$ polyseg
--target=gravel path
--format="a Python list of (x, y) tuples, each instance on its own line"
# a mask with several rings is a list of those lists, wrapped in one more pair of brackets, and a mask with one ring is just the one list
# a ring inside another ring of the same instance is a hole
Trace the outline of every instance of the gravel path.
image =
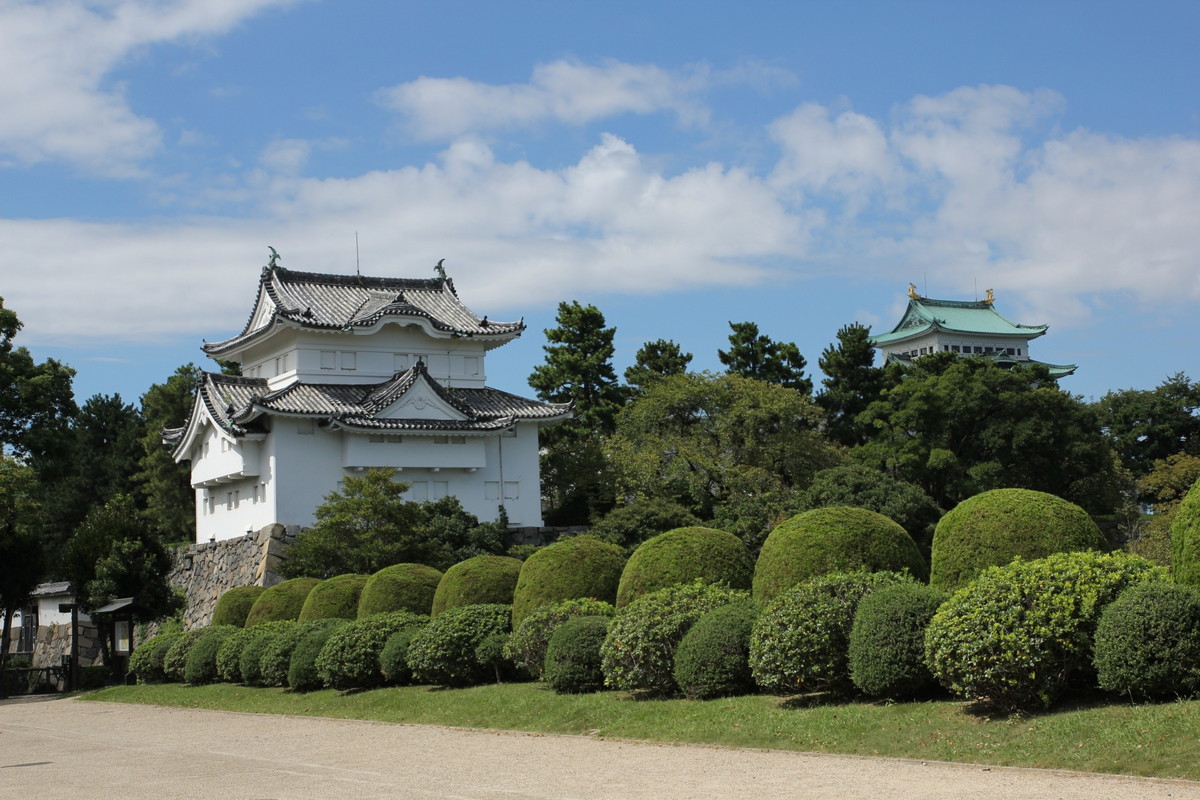
[(573, 737), (478, 731), (326, 719), (273, 716), (53, 699), (0, 702), (0, 796), (58, 800), (123, 798), (243, 800), (371, 798), (513, 800), (535, 798), (649, 800), (717, 798), (822, 798), (884, 800), (891, 798), (1122, 799), (1200, 798), (1200, 783), (897, 760), (647, 744)]

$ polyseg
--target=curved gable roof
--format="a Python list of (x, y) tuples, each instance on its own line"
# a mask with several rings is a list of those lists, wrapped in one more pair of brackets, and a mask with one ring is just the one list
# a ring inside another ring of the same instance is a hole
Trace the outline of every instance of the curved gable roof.
[(204, 343), (202, 350), (213, 357), (228, 354), (268, 334), (277, 322), (282, 321), (304, 329), (333, 331), (371, 328), (383, 321), (407, 319), (423, 325), (432, 335), (486, 337), (499, 344), (521, 334), (525, 328), (524, 322), (494, 322), (478, 316), (459, 300), (452, 280), (440, 278), (426, 279), (390, 278), (298, 272), (269, 266), (262, 269), (257, 301), (242, 332), (225, 341)]
[(1012, 322), (995, 310), (992, 303), (987, 301), (961, 301), (939, 300), (921, 297), (913, 297), (899, 323), (890, 332), (870, 337), (872, 343), (877, 346), (914, 337), (936, 329), (955, 333), (1012, 336), (1029, 340), (1043, 335), (1048, 329), (1047, 325), (1025, 325)]

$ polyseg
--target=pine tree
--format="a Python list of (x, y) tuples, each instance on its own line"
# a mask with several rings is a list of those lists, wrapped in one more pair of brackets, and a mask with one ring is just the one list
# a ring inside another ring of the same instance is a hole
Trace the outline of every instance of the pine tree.
[(145, 517), (163, 542), (173, 542), (195, 539), (195, 496), (190, 484), (190, 466), (187, 462), (174, 463), (169, 448), (162, 443), (162, 430), (167, 427), (177, 427), (186, 423), (191, 412), (199, 370), (193, 363), (179, 367), (165, 383), (153, 385), (141, 398), (142, 412), (146, 427), (141, 439), (142, 453), (137, 479), (140, 493), (145, 502)]
[(730, 347), (728, 351), (718, 350), (719, 361), (727, 367), (727, 373), (755, 379), (793, 389), (807, 395), (812, 393), (812, 382), (805, 375), (806, 361), (795, 344), (776, 342), (759, 332), (757, 324), (748, 321), (737, 323), (729, 322), (732, 332), (729, 337)]
[(675, 341), (659, 339), (645, 344), (637, 351), (634, 364), (625, 370), (624, 375), (626, 383), (635, 394), (641, 394), (652, 381), (666, 376), (685, 373), (693, 357), (691, 353), (684, 353)]
[(823, 390), (814, 398), (825, 412), (826, 429), (830, 438), (846, 446), (852, 446), (865, 443), (869, 439), (871, 429), (856, 422), (856, 417), (878, 398), (884, 386), (884, 369), (874, 366), (874, 348), (870, 341), (870, 329), (856, 322), (838, 329), (837, 344), (828, 346), (822, 353), (817, 365), (826, 376), (822, 381)]

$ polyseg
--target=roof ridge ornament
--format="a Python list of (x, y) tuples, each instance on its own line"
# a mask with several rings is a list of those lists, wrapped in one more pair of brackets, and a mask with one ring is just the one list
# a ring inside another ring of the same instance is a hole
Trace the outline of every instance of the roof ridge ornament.
[(910, 299), (922, 299), (921, 295), (917, 292), (915, 284), (910, 282), (908, 286), (908, 290), (907, 295)]
[(435, 271), (440, 281), (444, 284), (447, 280), (446, 272), (443, 265), (445, 260), (444, 258), (439, 260), (435, 266)]
[(992, 288), (987, 288), (985, 298), (983, 301), (985, 304), (990, 305), (994, 304), (995, 296)]
[(267, 245), (271, 255), (270, 255), (267, 268), (271, 270), (275, 270), (280, 268), (278, 262), (282, 259), (274, 247)]

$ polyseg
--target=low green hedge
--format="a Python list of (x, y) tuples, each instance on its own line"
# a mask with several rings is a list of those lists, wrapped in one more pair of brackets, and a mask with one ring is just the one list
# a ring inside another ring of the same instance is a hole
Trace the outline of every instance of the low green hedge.
[(388, 683), (395, 685), (406, 685), (413, 682), (413, 673), (408, 664), (408, 654), (412, 639), (427, 623), (413, 625), (403, 628), (389, 636), (380, 655), (380, 668)]
[(547, 645), (542, 673), (548, 686), (558, 694), (572, 694), (593, 692), (602, 689), (604, 680), (602, 669), (601, 648), (612, 620), (610, 616), (574, 616), (556, 628)]
[(173, 641), (163, 658), (163, 672), (167, 680), (171, 682), (184, 682), (184, 669), (185, 669), (189, 652), (194, 645), (207, 630), (207, 628), (198, 628), (183, 633)]
[(752, 693), (755, 686), (749, 663), (749, 642), (753, 624), (759, 613), (758, 605), (749, 599), (711, 610), (698, 619), (681, 641), (676, 651), (674, 661), (674, 676), (684, 696), (690, 699), (706, 699)]
[(334, 631), (325, 644), (315, 662), (318, 676), (325, 686), (339, 690), (366, 689), (383, 685), (387, 680), (381, 668), (381, 653), (390, 636), (408, 627), (423, 626), (429, 617), (406, 611), (391, 611), (356, 620)]
[(617, 589), (626, 560), (625, 554), (619, 546), (588, 536), (578, 536), (561, 540), (536, 551), (523, 562), (512, 600), (514, 629), (538, 607), (555, 605), (565, 600), (589, 598), (610, 603), (615, 602)]
[(274, 639), (290, 628), (298, 624), (294, 621), (281, 620), (270, 622), (263, 622), (254, 627), (255, 634), (242, 648), (239, 662), (242, 682), (251, 686), (262, 686), (266, 685), (262, 670), (262, 662), (263, 656)]
[(244, 627), (252, 627), (263, 622), (297, 620), (310, 591), (322, 581), (316, 578), (301, 577), (285, 581), (268, 588), (259, 595), (246, 618)]
[(362, 590), (357, 611), (357, 618), (369, 617), (376, 614), (394, 611), (406, 611), (427, 616), (431, 612), (433, 598), (442, 576), (440, 570), (421, 564), (403, 563), (387, 567), (371, 575)]
[(233, 683), (241, 683), (241, 655), (244, 648), (256, 635), (256, 629), (252, 627), (246, 627), (236, 631), (224, 640), (218, 649), (215, 661), (217, 679), (224, 682)]
[(721, 583), (738, 590), (751, 588), (754, 564), (743, 542), (731, 533), (710, 528), (695, 526), (671, 530), (647, 540), (634, 551), (623, 569), (618, 587), (616, 605), (621, 609), (638, 598), (668, 587), (690, 583), (697, 580), (713, 584)]
[(796, 515), (776, 527), (765, 541), (754, 569), (753, 597), (765, 606), (794, 586), (808, 579), (832, 573), (860, 571), (907, 571), (921, 581), (928, 577), (928, 568), (914, 540), (899, 524), (879, 513), (862, 508), (840, 507), (821, 507)]
[(312, 588), (305, 600), (297, 620), (302, 623), (324, 618), (339, 618), (353, 621), (357, 616), (360, 595), (368, 579), (367, 575), (345, 574), (325, 579)]
[(194, 685), (211, 684), (219, 679), (216, 663), (217, 654), (224, 641), (231, 635), (242, 628), (234, 625), (214, 625), (205, 630), (188, 652), (183, 673), (185, 682)]
[(144, 642), (134, 650), (130, 657), (129, 668), (136, 676), (138, 681), (142, 683), (161, 683), (169, 680), (164, 669), (164, 659), (166, 654), (172, 646), (177, 638), (181, 636), (181, 632), (173, 631), (159, 634)]
[(1136, 700), (1156, 700), (1191, 697), (1200, 691), (1200, 591), (1191, 586), (1159, 581), (1150, 581), (1130, 586), (1102, 612), (1096, 628), (1093, 658), (1099, 686), (1109, 692)]
[(542, 606), (526, 616), (520, 624), (516, 625), (506, 644), (505, 655), (522, 673), (535, 680), (541, 678), (545, 660), (546, 648), (551, 637), (558, 626), (574, 616), (599, 616), (612, 617), (616, 610), (607, 602), (586, 598), (567, 600), (551, 606)]
[(499, 604), (511, 606), (522, 565), (521, 561), (507, 556), (479, 555), (451, 566), (441, 578), (435, 593), (430, 614), (435, 617), (450, 609), (467, 606)]
[(925, 663), (925, 631), (930, 619), (948, 596), (938, 590), (923, 584), (899, 584), (881, 588), (865, 596), (858, 605), (850, 635), (848, 655), (850, 677), (855, 686), (866, 696), (897, 700), (910, 699), (930, 689), (937, 684)]
[(315, 663), (328, 639), (340, 628), (349, 624), (349, 621), (338, 618), (327, 618), (305, 623), (298, 623), (298, 627), (304, 627), (306, 632), (293, 649), (287, 675), (287, 684), (291, 690), (304, 692), (324, 688)]
[(233, 588), (226, 591), (221, 595), (215, 607), (211, 624), (215, 626), (230, 625), (238, 627), (244, 627), (249, 613), (257, 600), (266, 589), (261, 586), (243, 586)]
[(493, 677), (493, 665), (480, 661), (480, 646), (493, 636), (510, 631), (511, 608), (507, 605), (495, 604), (478, 604), (448, 608), (413, 636), (408, 649), (408, 664), (417, 682), (451, 686), (465, 686), (483, 683)]

